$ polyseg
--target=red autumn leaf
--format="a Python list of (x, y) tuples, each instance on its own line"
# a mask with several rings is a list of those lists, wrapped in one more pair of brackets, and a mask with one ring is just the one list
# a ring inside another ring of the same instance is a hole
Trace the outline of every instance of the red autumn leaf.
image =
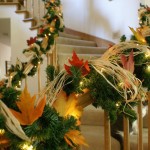
[(32, 38), (34, 37), (30, 37), (29, 41), (28, 39), (27, 42), (28, 46), (29, 46), (34, 43), (36, 42), (36, 37)]
[(134, 71), (134, 62), (133, 49), (130, 53), (129, 58), (128, 56), (128, 60), (127, 57), (124, 55), (121, 56), (121, 61), (124, 69), (125, 69), (131, 72), (132, 74)]
[(109, 44), (108, 49), (112, 47), (114, 44)]
[(72, 74), (70, 70), (71, 67), (72, 66), (76, 67), (82, 70), (81, 71), (81, 72), (83, 76), (87, 75), (90, 71), (89, 64), (88, 66), (88, 61), (86, 61), (84, 62), (82, 58), (81, 61), (75, 52), (74, 50), (73, 53), (72, 60), (68, 59), (70, 60), (68, 60), (71, 65), (71, 66), (69, 66), (65, 64), (64, 66), (66, 70), (68, 73), (68, 74)]
[(39, 29), (39, 34), (42, 34), (44, 31), (44, 29), (42, 28)]

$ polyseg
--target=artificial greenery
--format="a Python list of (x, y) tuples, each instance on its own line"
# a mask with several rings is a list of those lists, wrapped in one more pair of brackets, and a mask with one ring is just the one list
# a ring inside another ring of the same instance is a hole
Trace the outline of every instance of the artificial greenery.
[(47, 77), (49, 81), (53, 81), (56, 76), (58, 73), (58, 72), (53, 65), (48, 65), (46, 69), (46, 71)]
[(21, 92), (20, 91), (15, 89), (11, 87), (6, 88), (2, 89), (1, 90), (1, 94), (3, 95), (1, 99), (8, 107), (16, 110), (17, 109), (16, 102), (18, 99), (18, 94), (19, 96)]
[(5, 118), (1, 113), (0, 115), (0, 129), (4, 129), (5, 127)]
[[(26, 143), (33, 146), (33, 150), (34, 148), (37, 150), (52, 150), (50, 149), (57, 150), (71, 150), (72, 148), (72, 147), (68, 145), (64, 139), (64, 136), (69, 130), (74, 129), (79, 130), (79, 127), (75, 124), (77, 124), (77, 120), (73, 117), (71, 116), (66, 118), (59, 116), (59, 115), (56, 111), (56, 110), (46, 105), (43, 113), (41, 117), (31, 125), (27, 126), (24, 126), (23, 129), (28, 136), (29, 137), (32, 139), (33, 139), (31, 143), (22, 140), (13, 134), (9, 132), (8, 131), (6, 135), (9, 140), (10, 138), (10, 150), (20, 150), (24, 143), (25, 144)], [(1, 116), (0, 118), (0, 122), (2, 120)]]
[(126, 41), (126, 36), (124, 35), (122, 35), (120, 39), (120, 42), (122, 42)]

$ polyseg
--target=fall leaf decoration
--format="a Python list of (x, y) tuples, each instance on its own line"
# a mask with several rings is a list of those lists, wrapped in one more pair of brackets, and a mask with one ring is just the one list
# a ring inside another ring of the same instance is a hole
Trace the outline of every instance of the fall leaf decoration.
[(76, 130), (71, 130), (65, 134), (64, 138), (65, 140), (68, 144), (69, 145), (73, 147), (75, 146), (72, 144), (79, 145), (83, 145), (87, 146), (89, 145), (85, 142), (85, 138), (81, 135), (80, 131)]
[(46, 97), (42, 98), (36, 107), (35, 104), (36, 96), (31, 97), (29, 92), (28, 91), (26, 86), (24, 90), (20, 96), (20, 101), (16, 102), (18, 107), (20, 111), (21, 112), (18, 112), (12, 109), (10, 109), (14, 116), (17, 118), (21, 125), (30, 125), (35, 121), (42, 115), (46, 102)]
[(132, 74), (134, 71), (134, 62), (133, 49), (130, 53), (130, 54), (129, 56), (127, 61), (127, 57), (125, 55), (121, 55), (121, 61), (124, 69), (125, 69), (131, 72)]
[[(128, 60), (127, 57), (125, 55), (121, 55), (121, 61), (124, 69), (125, 69), (132, 73), (134, 72), (134, 61), (133, 50), (132, 50), (129, 55)], [(125, 87), (130, 88), (130, 84), (127, 79), (124, 79), (124, 83)]]
[(48, 45), (48, 36), (47, 36), (45, 37), (44, 37), (41, 45), (43, 49), (46, 49)]
[(133, 28), (129, 27), (132, 32), (138, 41), (142, 44), (146, 44), (147, 43), (140, 30), (139, 30), (137, 27), (136, 32)]
[(30, 38), (31, 39), (27, 40), (28, 47), (29, 46), (36, 42), (36, 37), (32, 38), (34, 37), (30, 37)]
[[(88, 61), (83, 62), (83, 59), (80, 60), (76, 53), (75, 52), (74, 50), (73, 53), (72, 60), (68, 59), (70, 60), (68, 60), (71, 65), (75, 67), (76, 67), (81, 70), (82, 75), (85, 76), (90, 72), (90, 67), (89, 69)], [(64, 64), (65, 69), (68, 73), (69, 74), (71, 75), (72, 74), (71, 69), (70, 71), (71, 66), (69, 66), (65, 64), (65, 66)]]
[(57, 95), (57, 99), (54, 101), (53, 106), (60, 115), (61, 116), (65, 117), (69, 116), (73, 116), (78, 119), (81, 115), (83, 110), (83, 108), (79, 106), (77, 106), (77, 95), (76, 97), (75, 93), (73, 93), (68, 96), (67, 95), (64, 91), (62, 91)]

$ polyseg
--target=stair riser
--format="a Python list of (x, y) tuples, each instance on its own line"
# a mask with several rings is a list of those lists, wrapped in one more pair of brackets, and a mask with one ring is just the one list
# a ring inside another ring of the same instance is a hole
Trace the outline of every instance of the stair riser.
[(66, 45), (58, 44), (56, 45), (57, 53), (65, 53), (72, 54), (73, 50), (74, 51), (78, 54), (92, 54), (90, 55), (95, 54), (102, 54), (107, 50), (104, 46), (104, 48), (98, 47), (92, 47), (82, 46), (78, 46)]
[(96, 47), (97, 46), (95, 42), (91, 41), (80, 40), (68, 38), (60, 37), (56, 40), (56, 43), (61, 44), (74, 45), (83, 46), (87, 46)]

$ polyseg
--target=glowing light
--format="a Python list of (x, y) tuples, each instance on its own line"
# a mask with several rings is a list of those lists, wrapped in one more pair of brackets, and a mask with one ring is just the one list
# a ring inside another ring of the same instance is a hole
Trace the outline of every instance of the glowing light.
[(119, 107), (120, 105), (120, 103), (116, 103), (116, 107)]
[(47, 37), (46, 33), (45, 36), (46, 37)]
[(54, 32), (54, 28), (52, 27), (50, 27), (50, 31), (53, 32)]
[(6, 132), (5, 131), (4, 129), (0, 129), (0, 135), (2, 135)]
[(102, 74), (105, 70), (104, 68), (101, 68), (101, 69)]
[(150, 65), (148, 65), (147, 68), (148, 71), (150, 71)]
[(122, 83), (121, 81), (118, 85), (118, 86), (123, 87), (124, 85), (123, 81)]
[(48, 35), (51, 36), (50, 32)]
[(146, 58), (150, 57), (150, 52), (147, 52), (146, 54), (145, 52), (145, 56)]
[(21, 81), (19, 81), (19, 85), (21, 86)]
[(31, 145), (25, 144), (22, 146), (22, 150), (33, 150), (33, 146)]
[(81, 81), (80, 84), (81, 87), (83, 85), (83, 81)]
[(39, 64), (41, 64), (40, 60), (38, 63)]

